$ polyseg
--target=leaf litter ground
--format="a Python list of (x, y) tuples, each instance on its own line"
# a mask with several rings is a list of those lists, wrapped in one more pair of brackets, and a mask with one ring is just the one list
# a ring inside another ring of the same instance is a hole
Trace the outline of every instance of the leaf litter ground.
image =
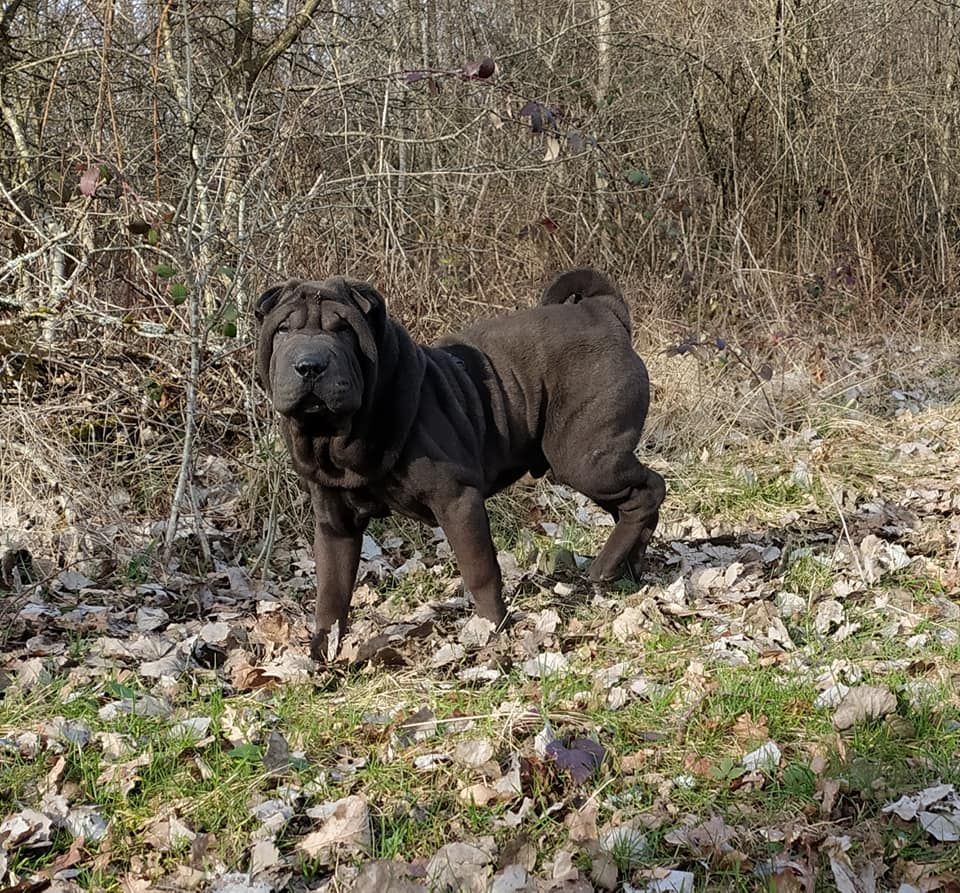
[(393, 520), (373, 528), (366, 539), (351, 631), (333, 668), (319, 668), (307, 655), (314, 566), (308, 549), (291, 535), (264, 577), (232, 561), (205, 575), (171, 572), (163, 580), (93, 579), (74, 567), (38, 585), (23, 580), (29, 554), (5, 555), (8, 620), (0, 666), (0, 890), (204, 890), (237, 893), (289, 890), (430, 891), (960, 890), (960, 604), (956, 600), (960, 535), (960, 409), (942, 404), (859, 421), (839, 413), (774, 442), (749, 440), (662, 468), (673, 490), (643, 578), (595, 590), (582, 572), (610, 522), (574, 493), (548, 483), (527, 484), (490, 504), (514, 621), (500, 634), (470, 612), (443, 533)]

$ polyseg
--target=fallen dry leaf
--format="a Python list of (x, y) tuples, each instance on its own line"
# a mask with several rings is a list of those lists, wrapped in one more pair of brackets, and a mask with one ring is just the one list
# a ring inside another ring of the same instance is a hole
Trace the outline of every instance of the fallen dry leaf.
[(97, 779), (97, 784), (109, 787), (116, 787), (124, 797), (129, 794), (140, 780), (139, 769), (150, 764), (152, 757), (152, 752), (146, 751), (126, 762), (107, 764)]
[(570, 812), (564, 822), (568, 830), (568, 837), (570, 841), (580, 843), (598, 840), (597, 818), (598, 814), (598, 802), (592, 798), (579, 809)]
[(524, 797), (519, 807), (515, 810), (507, 810), (503, 813), (502, 817), (494, 820), (494, 825), (498, 827), (517, 828), (531, 812), (534, 807), (534, 801), (528, 797)]
[(649, 852), (649, 847), (646, 837), (642, 832), (630, 825), (620, 825), (612, 828), (604, 833), (600, 839), (600, 847), (603, 852), (609, 855), (623, 867), (628, 868), (640, 864)]
[(850, 837), (844, 836), (828, 836), (823, 843), (823, 851), (828, 857), (832, 873), (839, 893), (876, 893), (876, 869), (871, 862), (866, 862), (859, 870), (855, 868), (848, 854), (852, 844)]
[(52, 677), (42, 658), (36, 657), (19, 662), (15, 685), (20, 691), (27, 692), (33, 689), (51, 683)]
[[(273, 893), (273, 885), (267, 882), (251, 880), (246, 873), (230, 872), (217, 877), (206, 889), (206, 893)], [(201, 882), (204, 876), (200, 874)]]
[(498, 799), (497, 792), (490, 786), (482, 782), (478, 782), (470, 785), (460, 790), (458, 796), (463, 802), (477, 806), (484, 807)]
[(692, 851), (695, 857), (711, 859), (716, 863), (739, 862), (745, 861), (746, 856), (736, 851), (731, 842), (737, 838), (737, 831), (726, 824), (718, 814), (704, 822), (673, 830), (664, 837), (669, 843), (679, 846), (685, 846)]
[(268, 773), (272, 775), (284, 774), (290, 767), (290, 752), (288, 744), (282, 733), (276, 730), (272, 730), (267, 737), (267, 745), (263, 757), (263, 764)]
[(167, 717), (172, 714), (172, 706), (164, 699), (146, 694), (139, 694), (134, 698), (125, 698), (107, 703), (99, 709), (98, 715), (101, 720), (108, 722), (124, 715)]
[(555, 853), (552, 863), (551, 876), (554, 881), (563, 882), (571, 882), (580, 880), (580, 872), (574, 863), (574, 858), (575, 854), (571, 851), (563, 848)]
[(613, 622), (611, 626), (611, 632), (616, 640), (626, 643), (634, 642), (641, 638), (651, 627), (650, 619), (643, 607), (627, 606)]
[(471, 844), (459, 842), (447, 844), (440, 848), (428, 862), (426, 871), (427, 885), (431, 891), (455, 890), (459, 893), (486, 893), (489, 881), (493, 873), (492, 864), (494, 856), (492, 838), (489, 845), (482, 847)]
[(960, 796), (952, 784), (939, 784), (927, 788), (913, 795), (905, 795), (895, 802), (886, 804), (883, 808), (883, 812), (895, 815), (905, 821), (916, 820), (926, 832), (940, 842), (960, 842)]
[(437, 730), (436, 716), (426, 705), (411, 715), (400, 724), (396, 733), (397, 742), (399, 746), (406, 747), (414, 743), (425, 740), (433, 736)]
[(900, 570), (911, 564), (914, 559), (909, 556), (903, 546), (897, 543), (888, 542), (879, 538), (873, 534), (868, 534), (860, 544), (860, 552), (863, 571), (868, 582), (875, 583), (879, 581), (884, 574)]
[(323, 823), (320, 829), (309, 834), (297, 844), (297, 849), (308, 857), (327, 862), (342, 853), (367, 855), (372, 841), (369, 811), (366, 801), (362, 797), (351, 795), (337, 801), (316, 807), (308, 811), (308, 815), (322, 818)]
[(97, 843), (104, 839), (108, 832), (108, 823), (96, 807), (90, 806), (81, 806), (71, 808), (63, 820), (62, 824), (74, 838), (83, 839), (87, 841)]
[(780, 764), (782, 755), (778, 746), (772, 741), (768, 741), (759, 748), (745, 755), (742, 762), (743, 766), (749, 771), (758, 771), (773, 772)]
[(28, 808), (7, 817), (0, 824), (0, 843), (6, 850), (40, 848), (48, 846), (51, 841), (52, 820), (43, 813)]
[(249, 873), (251, 877), (255, 878), (260, 874), (277, 866), (281, 861), (281, 856), (278, 848), (272, 840), (259, 840), (252, 848), (250, 858)]
[(839, 731), (850, 729), (856, 724), (880, 718), (897, 710), (897, 698), (886, 686), (875, 686), (861, 685), (850, 689), (842, 699), (833, 717), (834, 727)]
[(413, 762), (414, 766), (418, 771), (425, 772), (433, 771), (439, 767), (452, 761), (450, 755), (442, 752), (434, 752), (416, 756)]
[(518, 864), (510, 864), (494, 875), (490, 888), (490, 893), (537, 893), (538, 887), (535, 881), (530, 875), (528, 869)]
[(477, 647), (481, 648), (487, 644), (496, 629), (495, 624), (488, 620), (477, 615), (473, 615), (462, 627), (458, 636), (459, 642), (467, 648)]
[(590, 869), (590, 878), (596, 889), (610, 891), (616, 889), (619, 873), (617, 863), (611, 855), (606, 853), (597, 853), (591, 858)]
[(554, 674), (565, 673), (569, 668), (567, 658), (560, 652), (544, 652), (523, 663), (522, 668), (525, 674), (533, 678), (540, 678)]
[(820, 802), (820, 813), (821, 817), (826, 819), (831, 817), (841, 786), (841, 780), (833, 778), (827, 778), (818, 780), (816, 797)]
[(643, 886), (636, 887), (629, 884), (624, 884), (624, 893), (694, 893), (695, 885), (695, 879), (693, 874), (689, 872), (665, 869), (654, 869), (649, 871), (638, 873), (641, 878), (649, 878)]
[(170, 814), (158, 816), (148, 824), (145, 830), (144, 839), (149, 845), (160, 852), (164, 852), (192, 843), (196, 836), (195, 832), (182, 822), (174, 812)]
[(951, 814), (936, 813), (928, 811), (921, 811), (918, 816), (918, 820), (925, 831), (937, 840), (943, 842), (955, 842), (960, 841), (960, 810)]
[(163, 628), (170, 622), (170, 618), (167, 612), (162, 608), (143, 606), (136, 609), (135, 622), (138, 630), (144, 633), (151, 632)]
[(453, 760), (459, 764), (474, 768), (479, 768), (491, 760), (494, 755), (494, 748), (492, 742), (488, 739), (472, 739), (459, 742), (452, 753)]
[(42, 872), (49, 877), (53, 877), (58, 873), (79, 863), (82, 859), (86, 841), (83, 836), (75, 836), (67, 852), (61, 854)]
[(749, 713), (745, 713), (737, 718), (731, 729), (732, 733), (738, 742), (745, 744), (761, 742), (769, 737), (767, 718), (762, 715), (755, 721)]
[(456, 643), (446, 643), (435, 652), (431, 659), (431, 666), (438, 668), (455, 663), (463, 659), (466, 653), (466, 649), (463, 645)]
[(427, 888), (409, 866), (402, 862), (390, 861), (375, 861), (364, 864), (357, 877), (350, 886), (352, 893), (427, 893)]

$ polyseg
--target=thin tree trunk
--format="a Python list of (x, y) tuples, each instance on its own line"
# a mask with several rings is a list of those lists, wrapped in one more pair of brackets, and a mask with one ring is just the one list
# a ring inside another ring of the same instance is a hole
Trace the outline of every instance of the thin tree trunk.
[(611, 78), (611, 43), (610, 38), (612, 27), (612, 8), (610, 0), (596, 0), (597, 32), (597, 99), (598, 105), (603, 103), (609, 90)]

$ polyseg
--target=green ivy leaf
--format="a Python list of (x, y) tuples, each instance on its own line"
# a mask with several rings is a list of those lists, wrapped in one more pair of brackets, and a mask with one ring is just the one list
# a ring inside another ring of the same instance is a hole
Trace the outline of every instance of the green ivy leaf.
[(624, 176), (627, 182), (634, 186), (646, 187), (651, 185), (653, 179), (645, 172), (636, 168), (625, 171)]
[(262, 750), (259, 746), (252, 743), (246, 743), (236, 746), (226, 754), (231, 758), (239, 761), (258, 762), (262, 759)]
[(105, 687), (108, 693), (114, 697), (124, 699), (135, 699), (138, 695), (138, 691), (130, 687), (114, 681), (109, 681)]
[(229, 321), (224, 323), (221, 330), (224, 337), (233, 338), (237, 337), (237, 326), (236, 322)]
[(157, 264), (152, 269), (157, 276), (161, 278), (169, 278), (176, 274), (176, 270), (168, 264)]
[(156, 403), (159, 403), (163, 393), (162, 385), (152, 378), (144, 379), (143, 386), (145, 394)]
[(181, 283), (172, 283), (169, 288), (169, 293), (172, 303), (179, 306), (185, 302), (189, 294), (189, 290), (185, 284)]
[(727, 757), (720, 760), (710, 771), (711, 776), (720, 781), (731, 781), (738, 778), (746, 773), (746, 768), (732, 758)]

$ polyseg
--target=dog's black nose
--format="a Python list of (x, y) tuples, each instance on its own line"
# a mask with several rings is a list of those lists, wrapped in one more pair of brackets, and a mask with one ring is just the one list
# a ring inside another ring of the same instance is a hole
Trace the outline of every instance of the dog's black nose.
[(312, 356), (299, 359), (295, 362), (294, 367), (297, 373), (302, 377), (318, 377), (323, 373), (328, 364), (328, 358), (321, 356)]

